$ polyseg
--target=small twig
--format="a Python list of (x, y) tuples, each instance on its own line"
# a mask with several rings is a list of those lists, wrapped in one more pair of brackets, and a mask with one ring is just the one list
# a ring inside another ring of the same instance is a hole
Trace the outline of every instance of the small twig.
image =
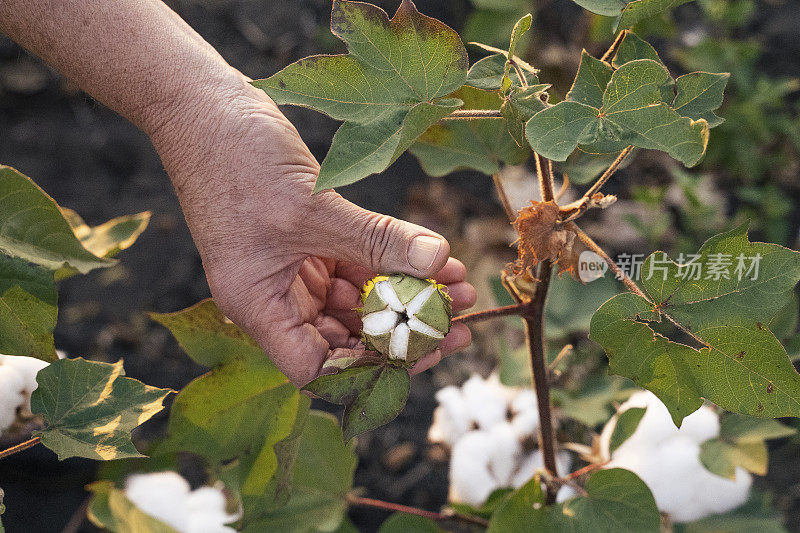
[(444, 117), (440, 120), (463, 120), (474, 119), (503, 118), (499, 110), (468, 109), (459, 109)]
[(418, 508), (370, 498), (348, 495), (347, 502), (354, 506), (371, 507), (393, 512), (397, 512), (419, 516), (436, 521), (458, 521), (484, 527), (488, 527), (488, 521), (476, 516), (462, 514), (451, 510), (445, 513), (439, 513)]
[(562, 212), (568, 216), (561, 221), (568, 222), (579, 218), (590, 206), (593, 196), (600, 191), (603, 186), (615, 172), (623, 161), (632, 150), (633, 146), (629, 145), (621, 152), (615, 160), (588, 190), (584, 194), (580, 199), (568, 205), (563, 206)]
[(517, 63), (517, 62), (510, 58), (509, 62), (514, 69), (520, 81), (522, 88), (525, 89), (529, 87), (527, 80), (521, 68)]
[(38, 436), (26, 441), (12, 447), (6, 449), (0, 452), (0, 460), (14, 454), (28, 449), (40, 443), (41, 440)]
[(563, 195), (567, 190), (570, 184), (569, 176), (564, 172), (562, 175), (562, 182), (558, 192), (557, 192), (555, 196), (555, 200), (558, 201)]
[(548, 368), (550, 372), (554, 371), (560, 361), (565, 357), (573, 352), (574, 348), (572, 344), (566, 344), (561, 350), (558, 354), (550, 364)]
[(588, 465), (569, 474), (561, 479), (568, 480), (573, 480), (585, 474), (601, 468), (608, 464), (608, 461), (600, 463), (591, 463)]
[(454, 323), (458, 322), (467, 323), (475, 322), (493, 318), (506, 316), (521, 315), (525, 308), (525, 304), (518, 303), (516, 304), (509, 305), (491, 309), (464, 314), (453, 318), (452, 321)]
[(616, 51), (626, 34), (626, 30), (619, 33), (613, 42), (604, 54), (600, 58), (601, 61), (607, 61)]
[(613, 273), (634, 293), (640, 296), (652, 304), (652, 302), (647, 296), (636, 284), (611, 258), (607, 253), (573, 222), (569, 222), (566, 227), (574, 231), (581, 242), (598, 255), (605, 261)]
[[(581, 495), (585, 496), (588, 494), (585, 488), (574, 481), (566, 478), (561, 478), (551, 474), (551, 473), (544, 471), (540, 471), (544, 482), (548, 490), (548, 493), (552, 492), (557, 493), (562, 486), (569, 486)], [(555, 490), (551, 489), (555, 486)]]
[(511, 205), (507, 195), (505, 192), (499, 172), (493, 175), (493, 180), (495, 187), (497, 193), (509, 221), (513, 223), (516, 219), (516, 214), (514, 210)]

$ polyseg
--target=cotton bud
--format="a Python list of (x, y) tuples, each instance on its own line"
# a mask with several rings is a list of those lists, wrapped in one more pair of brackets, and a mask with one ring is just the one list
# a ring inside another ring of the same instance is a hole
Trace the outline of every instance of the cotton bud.
[(429, 279), (425, 280), (401, 274), (377, 276), (366, 283), (362, 291), (363, 308), (361, 312), (363, 325), (362, 331), (364, 342), (368, 349), (374, 350), (393, 360), (410, 364), (437, 349), (441, 341), (449, 331), (452, 314), (450, 298), (444, 290), (444, 286)]

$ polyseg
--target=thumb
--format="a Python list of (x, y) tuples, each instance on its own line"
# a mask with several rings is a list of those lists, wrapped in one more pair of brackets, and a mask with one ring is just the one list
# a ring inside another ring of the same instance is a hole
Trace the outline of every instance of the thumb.
[(441, 236), (421, 226), (360, 208), (332, 191), (325, 191), (315, 196), (317, 203), (311, 211), (307, 227), (311, 234), (306, 241), (312, 247), (307, 251), (312, 254), (362, 265), (376, 272), (406, 273), (418, 277), (430, 277), (439, 271), (447, 262), (450, 251), (449, 243)]

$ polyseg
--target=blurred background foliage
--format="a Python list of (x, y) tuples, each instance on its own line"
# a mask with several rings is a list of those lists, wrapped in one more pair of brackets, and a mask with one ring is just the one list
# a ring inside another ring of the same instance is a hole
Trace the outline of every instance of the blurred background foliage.
[[(768, 241), (799, 249), (800, 201), (800, 3), (796, 0), (695, 0), (633, 29), (652, 43), (675, 76), (694, 70), (731, 73), (723, 107), (717, 113), (727, 121), (713, 131), (705, 161), (687, 170), (659, 152), (638, 152), (606, 187), (620, 199), (611, 209), (591, 211), (582, 227), (611, 253), (648, 254), (659, 248), (673, 255), (695, 251), (707, 237), (749, 221), (752, 239)], [(201, 372), (180, 350), (164, 329), (147, 320), (145, 311), (168, 312), (184, 308), (209, 295), (202, 268), (165, 173), (147, 138), (126, 122), (81, 93), (77, 88), (8, 40), (0, 37), (0, 161), (29, 174), (62, 205), (78, 210), (91, 225), (128, 212), (153, 211), (152, 225), (133, 248), (122, 253), (120, 266), (63, 283), (56, 345), (69, 353), (108, 362), (124, 356), (128, 375), (157, 386), (179, 388)], [(496, 368), (507, 384), (528, 384), (528, 362), (520, 347), (524, 336), (517, 320), (511, 319), (475, 326), (473, 347), (414, 379), (407, 408), (394, 423), (359, 438), (356, 482), (371, 496), (432, 509), (446, 503), (447, 453), (425, 441), (439, 387), (462, 383), (473, 371), (486, 375)], [(461, 171), (442, 178), (426, 179), (413, 156), (403, 155), (387, 172), (339, 191), (362, 206), (418, 222), (446, 236), (479, 291), (478, 309), (508, 303), (496, 275), (516, 254), (508, 245), (514, 237), (486, 175)], [(310, 54), (342, 52), (344, 46), (329, 33), (329, 0), (172, 0), (167, 2), (233, 65), (252, 78), (269, 76), (290, 62)], [(553, 84), (553, 100), (567, 94), (583, 48), (599, 57), (612, 39), (611, 19), (589, 13), (568, 0), (417, 0), (418, 9), (459, 29), (464, 39), (504, 47), (516, 19), (533, 12), (535, 23), (520, 47), (526, 60), (542, 70), (540, 79)], [(551, 361), (568, 342), (575, 349), (557, 363), (554, 401), (563, 420), (560, 439), (590, 443), (593, 434), (630, 392), (628, 381), (607, 377), (605, 355), (585, 336), (592, 311), (619, 288), (611, 279), (583, 286), (567, 278), (556, 280), (546, 310)], [(78, 459), (59, 464), (47, 450), (34, 450), (0, 464), (0, 483), (6, 491), (7, 523), (25, 524), (28, 531), (60, 532), (87, 496), (82, 486), (96, 477), (95, 465)], [(758, 527), (783, 521), (789, 531), (800, 531), (800, 438), (794, 437), (772, 445), (769, 474), (756, 483), (760, 491), (771, 494), (736, 512), (767, 517)], [(337, 123), (305, 109), (284, 109), (319, 161), (324, 157)], [(501, 176), (515, 208), (538, 196), (530, 167), (506, 168)], [(798, 310), (795, 301), (772, 327), (796, 356), (800, 351), (796, 334)], [(604, 168), (593, 160), (572, 160), (563, 165), (575, 183), (586, 183)], [(374, 530), (385, 517), (380, 511), (355, 509), (350, 516), (361, 530)], [(143, 447), (162, 435), (165, 416), (160, 415), (136, 434)], [(193, 482), (202, 482), (201, 468), (188, 459), (180, 468)], [(722, 518), (684, 531), (706, 531), (726, 522)], [(577, 199), (582, 186), (568, 188), (562, 200)], [(390, 13), (396, 8), (396, 0), (374, 1)], [(468, 45), (472, 61), (483, 56)]]

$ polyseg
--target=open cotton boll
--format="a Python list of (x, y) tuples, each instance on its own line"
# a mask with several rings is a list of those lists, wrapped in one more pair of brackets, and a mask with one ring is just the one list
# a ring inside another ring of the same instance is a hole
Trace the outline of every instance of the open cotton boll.
[(473, 419), (465, 403), (459, 388), (451, 386), (438, 390), (435, 396), (439, 406), (434, 410), (433, 421), (428, 433), (428, 439), (432, 442), (445, 444), (451, 448), (472, 426)]
[(507, 416), (511, 394), (509, 390), (497, 381), (497, 384), (490, 379), (484, 380), (481, 376), (474, 374), (462, 386), (462, 394), (473, 418), (482, 429), (486, 429), (507, 420)]
[(23, 356), (10, 356), (4, 355), (0, 357), (0, 368), (4, 367), (8, 370), (14, 371), (18, 374), (22, 381), (19, 390), (24, 400), (16, 405), (22, 407), (25, 411), (30, 412), (30, 398), (31, 394), (38, 386), (36, 379), (38, 372), (49, 365), (49, 363), (35, 358)]
[(513, 428), (509, 422), (505, 422), (494, 426), (489, 430), (494, 444), (489, 457), (488, 465), (496, 480), (499, 486), (510, 486), (515, 469), (516, 470), (518, 459), (522, 451), (520, 443)]
[(165, 523), (181, 533), (232, 533), (236, 530), (224, 525), (238, 519), (238, 516), (228, 514), (225, 509), (226, 503), (225, 497), (221, 490), (213, 487), (202, 487), (192, 491), (188, 482), (176, 472), (163, 472), (131, 475), (127, 478), (125, 492), (127, 498), (145, 513)]
[(700, 443), (718, 436), (720, 431), (720, 422), (718, 414), (709, 406), (703, 405), (696, 411), (685, 417), (679, 430), (680, 434)]
[(189, 528), (189, 518), (186, 504), (186, 500), (191, 489), (189, 483), (176, 472), (157, 472), (159, 473), (137, 474), (129, 476), (126, 481), (125, 492), (126, 497), (142, 511), (181, 532), (186, 532)]
[(236, 530), (225, 525), (235, 521), (240, 517), (226, 513), (226, 500), (222, 491), (214, 487), (201, 487), (189, 493), (186, 499), (186, 506), (189, 519), (189, 533), (232, 533)]
[(449, 501), (464, 503), (478, 507), (483, 504), (492, 492), (501, 486), (489, 468), (489, 459), (495, 446), (494, 437), (487, 431), (469, 431), (457, 442), (452, 451), (449, 473), (450, 483)]
[(727, 479), (716, 475), (705, 469), (698, 476), (697, 484), (699, 492), (703, 493), (703, 501), (710, 513), (724, 513), (739, 507), (748, 500), (753, 479), (751, 473), (740, 467), (736, 467), (734, 480)]

